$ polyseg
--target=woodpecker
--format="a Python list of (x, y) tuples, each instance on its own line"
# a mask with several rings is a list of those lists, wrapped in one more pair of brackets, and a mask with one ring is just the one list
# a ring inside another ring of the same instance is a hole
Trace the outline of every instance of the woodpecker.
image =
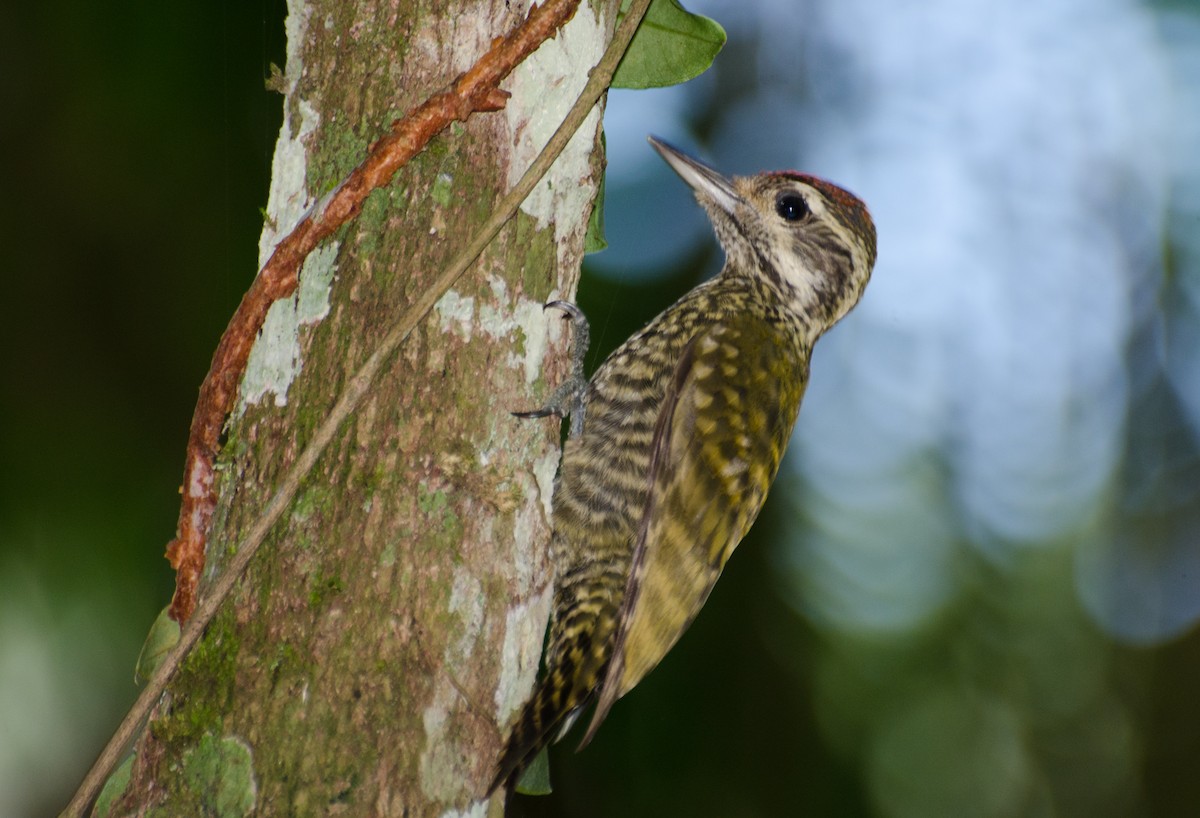
[(569, 728), (582, 707), (595, 700), (596, 708), (579, 749), (588, 744), (612, 706), (660, 662), (697, 615), (729, 557), (757, 517), (789, 441), (808, 378), (813, 343), (859, 301), (876, 259), (876, 230), (864, 203), (844, 189), (814, 176), (787, 171), (729, 178), (653, 136), (648, 141), (689, 186), (708, 217), (726, 256), (722, 272), (687, 293), (614, 351), (588, 381), (582, 377), (588, 322), (574, 305), (556, 301), (574, 320), (573, 376), (556, 390), (545, 407), (519, 417), (572, 416), (553, 497), (551, 556), (556, 575), (543, 678), (512, 730), (489, 791), (514, 780), (540, 749)]

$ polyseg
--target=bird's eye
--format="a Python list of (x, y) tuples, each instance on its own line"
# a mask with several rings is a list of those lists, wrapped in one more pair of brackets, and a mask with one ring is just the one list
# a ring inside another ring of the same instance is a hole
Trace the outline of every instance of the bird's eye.
[(776, 212), (784, 219), (790, 222), (799, 221), (809, 214), (810, 210), (804, 198), (799, 194), (792, 192), (786, 192), (779, 195), (776, 202)]

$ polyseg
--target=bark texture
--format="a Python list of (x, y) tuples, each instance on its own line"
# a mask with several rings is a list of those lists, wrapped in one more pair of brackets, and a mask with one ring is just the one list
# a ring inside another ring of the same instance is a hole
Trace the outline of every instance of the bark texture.
[[(537, 405), (566, 371), (567, 325), (540, 305), (574, 292), (590, 206), (599, 177), (599, 112), (595, 112), (524, 208), (385, 369), (369, 398), (343, 427), (221, 613), (181, 669), (139, 741), (130, 783), (110, 814), (195, 815), (484, 815), (483, 795), (508, 722), (533, 685), (548, 611), (547, 515), (558, 454), (558, 424), (515, 421), (508, 411)], [(505, 112), (479, 115), (439, 137), (386, 188), (371, 195), (359, 219), (309, 257), (296, 296), (275, 304), (252, 357), (222, 454), (206, 581), (220, 572), (231, 550), (383, 329), (438, 274), (552, 131), (610, 38), (615, 8), (584, 5), (556, 40), (548, 43), (503, 86), (514, 93)], [(285, 121), (277, 150), (263, 251), (357, 163), (374, 134), (468, 66), (528, 9), (524, 1), (293, 0), (289, 4)]]

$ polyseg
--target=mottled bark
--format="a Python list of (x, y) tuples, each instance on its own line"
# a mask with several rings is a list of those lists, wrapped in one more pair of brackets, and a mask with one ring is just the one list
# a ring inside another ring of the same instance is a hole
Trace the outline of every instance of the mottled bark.
[[(115, 812), (170, 815), (317, 815), (483, 815), (482, 797), (507, 723), (534, 681), (548, 608), (547, 511), (558, 454), (557, 423), (515, 421), (508, 411), (536, 405), (565, 371), (566, 325), (542, 303), (574, 292), (587, 218), (601, 165), (597, 112), (513, 221), (401, 349), (317, 465), (232, 596), (184, 664), (139, 742), (131, 781)], [(583, 6), (557, 40), (548, 43), (502, 86), (513, 93), (505, 112), (479, 115), (438, 138), (386, 188), (372, 194), (357, 221), (321, 246), (305, 266), (296, 296), (275, 304), (254, 350), (222, 454), (206, 581), (221, 571), (229, 553), (388, 323), (425, 289), (532, 158), (574, 99), (612, 32), (613, 3)], [(528, 9), (524, 2), (294, 0), (289, 5), (285, 122), (276, 157), (263, 254), (306, 208), (346, 174), (387, 124), (464, 69)]]

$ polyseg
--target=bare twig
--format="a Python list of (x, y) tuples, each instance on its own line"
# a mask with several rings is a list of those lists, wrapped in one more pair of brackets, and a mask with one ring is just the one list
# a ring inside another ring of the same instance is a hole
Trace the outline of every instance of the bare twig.
[(271, 528), (291, 502), (302, 480), (312, 469), (342, 423), (360, 403), (382, 365), (487, 246), (553, 164), (607, 88), (651, 0), (634, 0), (603, 56), (590, 73), (589, 80), (557, 130), (512, 190), (497, 204), (490, 219), (479, 230), (472, 242), (445, 268), (432, 286), (396, 322), (347, 384), (345, 390), (290, 469), (261, 514), (248, 531), (220, 577), (183, 628), (178, 644), (169, 652), (122, 721), (61, 816), (81, 818), (143, 721), (147, 718), (186, 655), (191, 650), (256, 553)]
[(176, 573), (176, 587), (169, 611), (171, 617), (182, 624), (190, 617), (195, 606), (197, 585), (205, 563), (205, 544), (215, 504), (214, 467), (220, 431), (232, 407), (253, 344), (272, 303), (295, 292), (301, 265), (317, 244), (356, 215), (370, 192), (389, 183), (392, 177), (436, 135), (455, 121), (467, 119), (473, 112), (501, 110), (509, 95), (497, 86), (513, 69), (572, 17), (580, 0), (548, 0), (541, 7), (533, 6), (524, 21), (505, 37), (497, 38), (488, 52), (444, 90), (431, 97), (392, 124), (391, 131), (372, 145), (367, 156), (332, 193), (312, 208), (277, 246), (237, 308), (215, 351), (208, 375), (202, 383), (187, 442), (181, 504), (176, 538), (169, 543), (165, 553)]

